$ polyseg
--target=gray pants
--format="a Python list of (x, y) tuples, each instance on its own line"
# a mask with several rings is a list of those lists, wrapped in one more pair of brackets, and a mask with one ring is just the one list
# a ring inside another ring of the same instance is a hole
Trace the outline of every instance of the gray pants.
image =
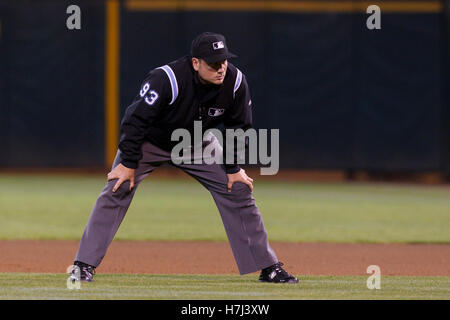
[[(84, 231), (75, 260), (83, 262), (97, 267), (101, 262), (123, 219), (128, 209), (134, 194), (140, 182), (162, 163), (168, 162), (186, 172), (202, 184), (211, 194), (219, 210), (232, 251), (240, 273), (245, 274), (255, 272), (278, 262), (276, 255), (269, 245), (265, 228), (261, 216), (251, 192), (248, 186), (239, 182), (233, 184), (231, 193), (227, 191), (227, 176), (223, 166), (219, 164), (184, 164), (176, 165), (171, 162), (170, 153), (159, 148), (149, 142), (145, 142), (142, 147), (143, 156), (135, 172), (135, 187), (129, 192), (130, 181), (126, 181), (113, 194), (112, 189), (117, 180), (108, 181), (96, 202)], [(118, 151), (113, 167), (117, 166), (121, 161), (120, 151)], [(211, 143), (218, 143), (214, 138)]]

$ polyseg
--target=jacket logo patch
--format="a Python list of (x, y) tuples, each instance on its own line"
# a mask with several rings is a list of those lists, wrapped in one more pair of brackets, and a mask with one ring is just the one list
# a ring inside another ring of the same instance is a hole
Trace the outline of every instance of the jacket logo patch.
[(208, 111), (208, 115), (212, 117), (216, 117), (222, 115), (225, 111), (225, 109), (213, 108), (209, 108)]

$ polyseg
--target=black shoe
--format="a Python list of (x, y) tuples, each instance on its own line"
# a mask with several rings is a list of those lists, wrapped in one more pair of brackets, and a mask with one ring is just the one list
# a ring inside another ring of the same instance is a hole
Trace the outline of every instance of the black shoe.
[(282, 268), (283, 264), (282, 262), (279, 262), (267, 268), (261, 270), (260, 276), (259, 277), (259, 281), (261, 282), (278, 283), (298, 283), (299, 281), (297, 278), (291, 275)]
[(93, 277), (95, 274), (95, 267), (84, 263), (79, 261), (75, 261), (73, 264), (79, 268), (79, 273), (76, 269), (78, 268), (74, 268), (71, 273), (70, 278), (76, 281), (92, 282), (93, 281)]

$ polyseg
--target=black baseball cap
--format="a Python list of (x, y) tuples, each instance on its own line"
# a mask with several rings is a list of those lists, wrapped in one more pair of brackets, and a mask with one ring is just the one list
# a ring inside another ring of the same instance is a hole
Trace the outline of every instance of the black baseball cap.
[(192, 42), (191, 47), (191, 53), (192, 57), (199, 58), (204, 60), (209, 63), (213, 63), (227, 59), (237, 57), (237, 56), (232, 53), (228, 51), (225, 38), (223, 35), (215, 33), (209, 32), (203, 32), (196, 37)]

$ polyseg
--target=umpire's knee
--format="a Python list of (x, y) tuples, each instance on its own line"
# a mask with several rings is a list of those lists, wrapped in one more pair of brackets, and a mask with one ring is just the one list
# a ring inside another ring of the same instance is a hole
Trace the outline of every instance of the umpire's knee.
[(115, 180), (110, 180), (107, 185), (108, 193), (115, 197), (122, 198), (128, 195), (133, 191), (131, 190), (130, 189), (130, 181), (125, 181), (119, 186), (115, 192), (113, 192), (113, 189), (116, 183), (117, 183), (117, 179), (113, 179)]
[(234, 182), (231, 189), (231, 195), (238, 198), (239, 199), (246, 199), (251, 198), (251, 195), (252, 193), (249, 186), (241, 182)]

